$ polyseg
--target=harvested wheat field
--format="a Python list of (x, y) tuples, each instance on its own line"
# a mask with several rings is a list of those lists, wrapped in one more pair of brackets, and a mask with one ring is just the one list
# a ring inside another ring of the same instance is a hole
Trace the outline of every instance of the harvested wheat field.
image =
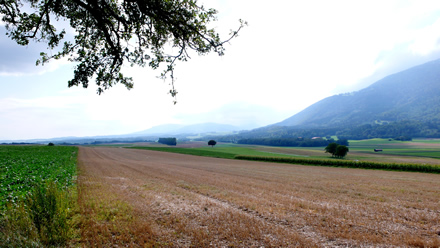
[(79, 151), (79, 202), (82, 215), (80, 223), (82, 246), (189, 247), (385, 247), (440, 247), (440, 175), (430, 174), (308, 166), (229, 160), (133, 149), (81, 147)]

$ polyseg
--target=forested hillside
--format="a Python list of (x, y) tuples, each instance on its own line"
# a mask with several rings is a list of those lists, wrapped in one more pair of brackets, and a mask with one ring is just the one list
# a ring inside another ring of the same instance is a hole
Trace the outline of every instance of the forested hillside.
[(436, 60), (386, 77), (378, 81), (365, 89), (355, 92), (331, 96), (320, 101), (312, 105), (301, 112), (275, 125), (282, 126), (299, 126), (303, 125), (321, 127), (349, 126), (365, 124), (380, 124), (407, 121), (433, 122), (437, 123), (440, 118), (440, 60)]
[(281, 122), (265, 127), (233, 135), (218, 137), (219, 141), (246, 143), (253, 139), (253, 143), (256, 143), (255, 138), (264, 143), (272, 139), (272, 143), (276, 144), (275, 139), (295, 139), (300, 137), (308, 141), (298, 144), (299, 146), (307, 144), (312, 146), (318, 143), (309, 140), (314, 137), (326, 137), (335, 135), (342, 139), (391, 138), (401, 140), (407, 140), (415, 137), (440, 138), (440, 60), (436, 60), (383, 78), (365, 89), (355, 92), (331, 96), (312, 105), (301, 112)]

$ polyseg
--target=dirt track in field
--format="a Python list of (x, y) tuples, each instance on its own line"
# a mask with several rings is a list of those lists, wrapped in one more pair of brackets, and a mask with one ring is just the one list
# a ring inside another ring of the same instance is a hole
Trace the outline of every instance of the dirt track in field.
[(181, 247), (226, 247), (230, 246), (247, 247), (338, 247), (347, 247), (440, 246), (440, 175), (307, 166), (265, 163), (219, 159), (143, 150), (116, 148), (99, 148), (79, 147), (79, 199), (82, 216), (81, 225), (81, 245), (86, 246), (146, 246)]

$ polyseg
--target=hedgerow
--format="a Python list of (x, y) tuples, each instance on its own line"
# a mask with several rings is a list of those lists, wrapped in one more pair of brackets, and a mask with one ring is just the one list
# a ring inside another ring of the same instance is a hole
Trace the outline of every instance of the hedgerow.
[(435, 165), (419, 164), (409, 164), (387, 163), (383, 163), (363, 161), (354, 161), (334, 159), (335, 160), (321, 159), (292, 158), (284, 157), (269, 157), (255, 156), (237, 155), (234, 159), (270, 162), (285, 163), (307, 165), (321, 166), (340, 167), (356, 168), (369, 169), (377, 169), (399, 171), (421, 172), (428, 173), (440, 173), (440, 166)]

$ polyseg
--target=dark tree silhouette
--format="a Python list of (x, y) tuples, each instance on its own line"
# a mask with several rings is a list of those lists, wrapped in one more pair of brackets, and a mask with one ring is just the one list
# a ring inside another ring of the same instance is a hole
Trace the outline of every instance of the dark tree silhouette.
[(332, 154), (332, 157), (335, 156), (337, 148), (339, 145), (336, 143), (332, 143), (328, 144), (325, 148), (325, 152), (328, 153)]
[(208, 143), (208, 145), (212, 146), (212, 147), (216, 145), (217, 142), (214, 140), (209, 140)]
[[(177, 61), (187, 61), (190, 57), (188, 52), (192, 50), (202, 55), (214, 52), (223, 56), (225, 49), (223, 45), (235, 36), (246, 23), (240, 20), (239, 28), (232, 32), (227, 39), (222, 40), (216, 30), (207, 26), (216, 19), (217, 10), (213, 9), (206, 9), (195, 0), (156, 0), (152, 1), (140, 0), (0, 0), (0, 15), (6, 27), (8, 36), (19, 44), (25, 46), (31, 41), (47, 43), (49, 49), (55, 49), (64, 41), (61, 51), (46, 53), (42, 52), (37, 64), (43, 64), (52, 59), (59, 59), (67, 56), (71, 62), (75, 62), (74, 76), (68, 83), (68, 87), (81, 85), (87, 87), (91, 78), (95, 77), (97, 87), (97, 93), (101, 93), (116, 83), (121, 83), (129, 89), (133, 87), (132, 77), (125, 77), (121, 71), (123, 64), (145, 66), (156, 69), (163, 64), (167, 65), (161, 74), (161, 78), (166, 79), (168, 75), (171, 80), (171, 94), (174, 98), (177, 93), (174, 87), (174, 69)], [(66, 30), (56, 30), (54, 23), (61, 20), (68, 21), (75, 34), (73, 40), (65, 40)]]
[(343, 145), (339, 145), (336, 149), (336, 151), (335, 156), (339, 158), (344, 158), (347, 154), (349, 150), (349, 148)]

